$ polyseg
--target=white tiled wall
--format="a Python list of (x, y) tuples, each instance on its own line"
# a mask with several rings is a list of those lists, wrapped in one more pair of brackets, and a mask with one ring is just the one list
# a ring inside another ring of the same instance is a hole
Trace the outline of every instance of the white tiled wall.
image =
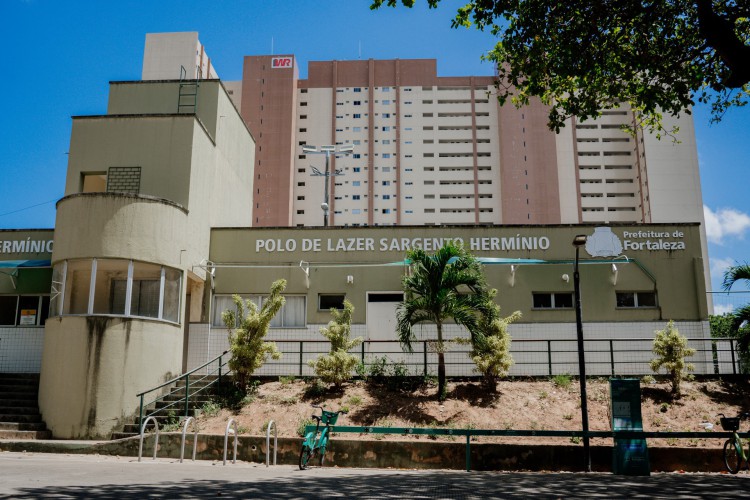
[[(585, 350), (587, 375), (611, 376), (613, 359), (616, 375), (642, 375), (651, 373), (649, 362), (653, 356), (651, 351), (654, 331), (665, 327), (665, 322), (643, 322), (639, 323), (584, 323)], [(510, 372), (512, 376), (543, 376), (551, 374), (578, 374), (578, 355), (575, 324), (557, 323), (553, 324), (514, 324), (509, 328), (513, 339), (512, 352), (515, 362)], [(284, 354), (280, 360), (270, 360), (259, 370), (258, 375), (314, 375), (307, 362), (328, 351), (327, 341), (313, 342), (323, 338), (318, 332), (321, 325), (309, 325), (304, 329), (272, 329), (268, 336)], [(376, 357), (387, 356), (391, 363), (404, 362), (415, 375), (424, 371), (424, 343), (420, 340), (435, 338), (434, 324), (415, 327), (415, 334), (418, 341), (413, 344), (414, 353), (404, 353), (397, 342), (365, 344), (364, 361), (369, 361)], [(199, 366), (216, 356), (228, 348), (227, 331), (222, 328), (211, 328), (203, 324), (194, 324), (190, 330), (189, 369)], [(676, 326), (698, 351), (690, 360), (695, 366), (695, 373), (714, 373), (708, 322), (677, 322)], [(469, 346), (450, 343), (446, 354), (447, 374), (453, 376), (475, 376), (474, 366), (467, 354)], [(466, 336), (463, 329), (455, 325), (446, 325), (443, 330), (446, 339)], [(722, 373), (732, 373), (730, 354), (719, 352), (719, 367)], [(435, 374), (438, 356), (428, 349), (427, 358), (428, 372)], [(352, 337), (367, 337), (367, 325), (352, 325)], [(362, 356), (362, 346), (352, 349), (353, 355)]]
[(40, 373), (44, 335), (44, 327), (0, 327), (0, 373)]

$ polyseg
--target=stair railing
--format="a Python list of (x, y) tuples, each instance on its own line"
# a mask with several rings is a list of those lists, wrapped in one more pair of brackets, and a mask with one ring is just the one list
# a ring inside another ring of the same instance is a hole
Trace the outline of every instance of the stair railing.
[[(183, 413), (182, 417), (186, 418), (190, 416), (190, 399), (216, 385), (217, 390), (221, 390), (222, 378), (228, 372), (225, 368), (228, 362), (228, 350), (202, 365), (157, 386), (137, 394), (140, 399), (138, 425), (140, 429), (145, 418), (179, 408)], [(145, 402), (146, 395), (173, 384), (177, 384), (184, 379), (184, 397), (178, 399), (157, 410), (144, 415), (144, 410), (151, 405), (163, 400), (170, 396), (182, 391), (182, 387), (178, 386), (168, 393), (157, 396), (151, 401)], [(191, 375), (215, 363), (216, 368), (208, 369), (207, 373), (199, 375), (192, 380), (193, 384), (208, 380), (210, 381), (191, 392)], [(217, 378), (211, 380), (213, 376)]]

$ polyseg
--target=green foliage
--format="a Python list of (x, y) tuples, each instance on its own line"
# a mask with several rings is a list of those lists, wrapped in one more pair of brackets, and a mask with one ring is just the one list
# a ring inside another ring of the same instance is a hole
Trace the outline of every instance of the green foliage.
[(508, 325), (521, 318), (521, 312), (517, 311), (505, 318), (500, 318), (500, 307), (494, 303), (495, 289), (486, 293), (487, 304), (484, 309), (485, 313), (480, 316), (479, 327), (483, 335), (473, 342), (472, 349), (469, 355), (476, 366), (476, 370), (482, 374), (484, 386), (494, 392), (499, 378), (507, 376), (509, 370), (514, 362), (510, 352), (512, 339), (508, 331)]
[(288, 385), (293, 383), (296, 379), (296, 377), (292, 376), (279, 376), (279, 381), (281, 385)]
[(281, 294), (286, 286), (286, 280), (276, 280), (271, 286), (270, 296), (264, 299), (260, 308), (250, 300), (244, 300), (238, 295), (232, 296), (237, 310), (230, 309), (222, 312), (222, 319), (229, 331), (229, 339), (231, 355), (229, 366), (233, 373), (235, 383), (240, 390), (246, 390), (252, 374), (270, 357), (277, 360), (281, 357), (281, 353), (273, 342), (264, 342), (263, 340), (268, 331), (270, 323), (286, 301)]
[(484, 314), (488, 314), (487, 287), (481, 263), (461, 246), (451, 241), (431, 255), (420, 249), (412, 249), (407, 254), (407, 259), (411, 264), (410, 273), (403, 277), (402, 286), (405, 293), (404, 301), (397, 308), (397, 333), (402, 346), (412, 353), (412, 343), (416, 340), (412, 327), (421, 323), (432, 323), (436, 325), (437, 337), (434, 348), (438, 355), (438, 398), (443, 401), (446, 396), (443, 324), (450, 320), (465, 327), (469, 332), (474, 345), (483, 341), (484, 333), (480, 326), (480, 317)]
[[(750, 303), (725, 316), (726, 318), (717, 329), (723, 327), (724, 336), (735, 338), (737, 339), (737, 348), (739, 353), (741, 369), (742, 373), (750, 373)], [(750, 285), (750, 266), (746, 263), (732, 266), (725, 271), (723, 281), (723, 289), (728, 292), (736, 282), (741, 280)], [(712, 336), (714, 333), (714, 316), (710, 317), (712, 332)]]
[(313, 378), (308, 381), (305, 388), (304, 393), (304, 397), (307, 399), (318, 399), (326, 393), (326, 387), (319, 378)]
[(390, 363), (386, 356), (376, 357), (369, 360), (369, 364), (363, 366), (364, 379), (369, 383), (376, 385), (384, 386), (392, 390), (411, 390), (426, 383), (424, 378), (412, 376), (406, 364), (402, 362)]
[(668, 372), (672, 385), (672, 394), (677, 397), (681, 396), (680, 385), (681, 380), (687, 376), (694, 369), (693, 365), (685, 362), (685, 358), (695, 355), (696, 350), (688, 347), (688, 339), (681, 335), (675, 326), (673, 321), (670, 320), (665, 329), (656, 331), (653, 343), (653, 353), (657, 356), (650, 363), (651, 369), (656, 373), (663, 368)]
[(348, 300), (344, 300), (344, 310), (331, 309), (331, 314), (333, 318), (326, 327), (321, 327), (319, 332), (330, 341), (330, 350), (328, 355), (322, 355), (308, 363), (324, 383), (331, 384), (338, 388), (352, 377), (352, 371), (356, 368), (358, 361), (357, 357), (348, 352), (352, 349), (363, 342), (361, 337), (350, 339), (352, 314), (354, 307)]
[(206, 417), (212, 417), (217, 416), (221, 409), (221, 405), (218, 403), (213, 401), (209, 401), (204, 403), (201, 409), (201, 414)]
[(357, 406), (361, 404), (362, 404), (362, 399), (360, 396), (354, 395), (349, 398), (348, 403), (349, 405), (353, 406)]
[(309, 419), (304, 419), (299, 422), (297, 429), (297, 434), (302, 437), (306, 436), (305, 435), (305, 430), (306, 426), (315, 424), (314, 420), (307, 418)]
[[(711, 104), (713, 121), (719, 121), (729, 107), (746, 105), (750, 99), (750, 64), (750, 18), (748, 0), (655, 0), (650, 2), (569, 0), (563, 2), (550, 0), (473, 0), (458, 9), (452, 27), (473, 27), (489, 31), (498, 38), (498, 43), (485, 58), (493, 62), (498, 72), (497, 97), (501, 104), (510, 102), (517, 106), (528, 105), (535, 97), (550, 108), (548, 126), (558, 132), (568, 117), (576, 116), (581, 120), (599, 116), (602, 109), (616, 108), (620, 102), (627, 103), (635, 113), (637, 124), (659, 133), (675, 131), (664, 129), (661, 113), (690, 115), (690, 109), (697, 101)], [(395, 6), (399, 3), (411, 8), (415, 0), (372, 0), (371, 9), (384, 5)], [(441, 0), (427, 0), (429, 6), (435, 8)]]
[(555, 386), (562, 389), (568, 389), (572, 382), (572, 377), (568, 374), (559, 374), (552, 377), (552, 381)]

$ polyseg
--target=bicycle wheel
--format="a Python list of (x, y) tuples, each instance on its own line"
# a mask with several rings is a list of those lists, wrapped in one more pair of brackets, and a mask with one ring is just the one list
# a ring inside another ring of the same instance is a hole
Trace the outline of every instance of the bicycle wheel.
[(741, 463), (741, 458), (736, 448), (734, 439), (729, 439), (724, 443), (723, 455), (725, 464), (728, 471), (733, 474), (737, 474), (739, 470)]
[(304, 445), (301, 449), (299, 459), (299, 467), (301, 471), (307, 469), (310, 462), (314, 454), (314, 449), (311, 449)]

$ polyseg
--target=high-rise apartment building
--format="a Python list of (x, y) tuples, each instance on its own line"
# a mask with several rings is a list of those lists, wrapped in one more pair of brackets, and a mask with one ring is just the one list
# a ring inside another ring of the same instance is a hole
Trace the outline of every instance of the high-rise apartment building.
[[(704, 222), (694, 131), (690, 115), (666, 119), (680, 128), (679, 143), (639, 131), (635, 137), (622, 130), (623, 125), (634, 125), (634, 115), (627, 106), (607, 111), (598, 119), (580, 122), (572, 118), (558, 135), (547, 129), (547, 108), (537, 101), (522, 109), (497, 105), (492, 76), (440, 77), (435, 59), (397, 60), (315, 61), (308, 64), (307, 79), (299, 78), (298, 63), (293, 55), (245, 56), (242, 82), (223, 82), (256, 139), (253, 226), (320, 226), (323, 222), (324, 179), (329, 182), (330, 225), (534, 224)], [(330, 177), (311, 176), (311, 165), (323, 172), (325, 161), (322, 155), (304, 155), (302, 145), (352, 145), (353, 154), (330, 159)], [(143, 79), (165, 77), (147, 70), (147, 62), (160, 59), (150, 52), (179, 51), (165, 41), (170, 37), (185, 38), (184, 34), (148, 35)], [(181, 49), (205, 65), (204, 50), (193, 33)]]

